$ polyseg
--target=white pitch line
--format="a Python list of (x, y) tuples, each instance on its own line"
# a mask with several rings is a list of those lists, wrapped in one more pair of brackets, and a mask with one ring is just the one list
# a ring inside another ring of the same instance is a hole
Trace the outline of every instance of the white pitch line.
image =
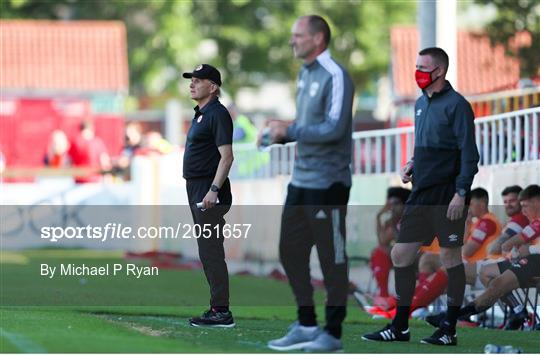
[(16, 347), (20, 350), (25, 353), (46, 353), (47, 351), (43, 348), (22, 335), (4, 330), (3, 328), (0, 328), (0, 335), (8, 340)]
[(254, 341), (242, 340), (238, 340), (237, 343), (248, 346), (253, 347), (260, 349), (268, 349), (268, 347), (263, 343), (259, 341)]
[[(182, 322), (179, 318), (167, 316), (155, 316), (147, 315), (145, 316), (132, 316), (132, 318), (148, 319), (171, 325), (184, 327), (187, 328), (193, 328), (186, 322)], [(268, 349), (265, 343), (259, 341), (239, 340), (236, 342), (241, 345), (261, 349)], [(121, 320), (117, 322), (123, 322)]]

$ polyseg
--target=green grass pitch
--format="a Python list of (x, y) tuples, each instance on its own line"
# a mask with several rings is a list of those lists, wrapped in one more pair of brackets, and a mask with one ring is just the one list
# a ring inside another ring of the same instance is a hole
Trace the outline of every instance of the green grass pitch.
[[(286, 283), (248, 276), (231, 276), (232, 309), (237, 325), (234, 329), (206, 329), (189, 327), (186, 319), (203, 311), (208, 298), (208, 292), (202, 271), (160, 271), (159, 283), (147, 278), (134, 281), (120, 280), (108, 277), (90, 278), (81, 283), (79, 279), (47, 280), (39, 275), (39, 263), (82, 262), (96, 265), (113, 262), (125, 263), (120, 253), (73, 250), (34, 250), (21, 252), (1, 252), (1, 263), (0, 352), (37, 352), (98, 353), (102, 352), (155, 353), (177, 352), (236, 353), (271, 352), (265, 345), (267, 341), (282, 336), (295, 317), (292, 294)], [(458, 329), (458, 347), (438, 347), (419, 344), (420, 339), (431, 334), (433, 328), (419, 321), (411, 321), (412, 339), (410, 343), (396, 343), (384, 344), (361, 341), (360, 336), (386, 325), (385, 321), (372, 319), (364, 313), (351, 301), (344, 327), (344, 352), (369, 353), (442, 353), (446, 352), (479, 353), (487, 343), (519, 346), (527, 353), (538, 352), (540, 348), (540, 332), (509, 332), (475, 328)], [(91, 295), (101, 291), (111, 298), (110, 305), (97, 302)], [(318, 290), (316, 297), (320, 306), (323, 302), (324, 294)], [(46, 300), (46, 304), (29, 306), (37, 299)], [(324, 319), (323, 308), (317, 309), (320, 320)], [(73, 297), (79, 297), (78, 305), (74, 302)]]

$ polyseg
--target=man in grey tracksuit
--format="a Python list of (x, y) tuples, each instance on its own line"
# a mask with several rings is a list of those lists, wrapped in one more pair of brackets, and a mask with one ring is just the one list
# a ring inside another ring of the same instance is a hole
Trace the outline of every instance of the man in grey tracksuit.
[[(296, 120), (288, 127), (281, 123), (270, 124), (271, 135), (274, 140), (297, 141), (297, 151), (293, 173), (282, 216), (280, 244), (280, 258), (295, 296), (298, 309), (298, 320), (284, 337), (269, 342), (269, 347), (276, 350), (288, 351), (298, 349), (327, 352), (341, 350), (341, 325), (345, 317), (348, 286), (348, 268), (345, 247), (345, 219), (351, 183), (351, 146), (352, 106), (354, 90), (352, 81), (346, 70), (333, 60), (327, 47), (330, 39), (330, 31), (325, 19), (314, 15), (299, 18), (293, 26), (291, 41), (295, 56), (304, 60), (304, 64), (299, 74), (297, 84), (297, 107)], [(327, 292), (326, 311), (326, 326), (322, 331), (317, 325), (309, 267), (310, 256), (313, 245), (316, 246)]]

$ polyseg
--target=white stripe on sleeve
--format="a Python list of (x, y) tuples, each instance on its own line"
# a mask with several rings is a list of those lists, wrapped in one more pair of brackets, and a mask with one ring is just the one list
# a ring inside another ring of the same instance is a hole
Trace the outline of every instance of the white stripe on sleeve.
[(331, 107), (329, 113), (330, 120), (335, 121), (339, 119), (341, 115), (343, 103), (344, 93), (344, 74), (342, 70), (338, 65), (330, 56), (329, 52), (320, 55), (317, 59), (322, 66), (331, 74), (332, 78), (332, 96)]

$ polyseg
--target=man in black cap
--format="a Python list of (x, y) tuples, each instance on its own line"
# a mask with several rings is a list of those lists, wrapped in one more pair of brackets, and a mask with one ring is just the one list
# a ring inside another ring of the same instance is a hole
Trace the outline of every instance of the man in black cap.
[(231, 206), (232, 198), (228, 176), (233, 160), (232, 144), (233, 126), (230, 114), (218, 99), (222, 82), (220, 72), (211, 65), (203, 64), (196, 67), (193, 72), (184, 73), (182, 77), (191, 79), (190, 90), (191, 98), (196, 101), (195, 113), (186, 141), (183, 165), (183, 176), (186, 180), (188, 200), (195, 225), (199, 225), (205, 234), (197, 237), (199, 255), (210, 289), (210, 309), (201, 316), (189, 319), (191, 326), (222, 327), (234, 327), (235, 323), (229, 308), (229, 282), (223, 244), (223, 227), (225, 223), (224, 216)]

